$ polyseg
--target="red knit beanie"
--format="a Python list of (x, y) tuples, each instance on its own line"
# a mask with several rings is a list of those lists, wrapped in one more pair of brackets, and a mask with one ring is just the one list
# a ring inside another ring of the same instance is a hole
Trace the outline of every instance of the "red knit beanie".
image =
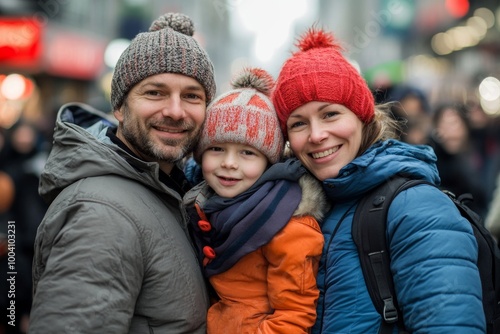
[(260, 68), (246, 68), (233, 80), (232, 85), (234, 89), (216, 98), (207, 108), (205, 121), (199, 141), (193, 155), (196, 161), (200, 163), (203, 152), (212, 145), (219, 143), (235, 143), (248, 145), (254, 147), (266, 156), (271, 163), (277, 162), (281, 157), (284, 145), (284, 139), (274, 107), (270, 99), (270, 95), (274, 85), (274, 80), (270, 74)]
[(294, 53), (284, 64), (278, 77), (272, 99), (275, 106), (283, 133), (287, 134), (286, 122), (291, 113), (300, 106), (312, 101), (317, 101), (341, 104), (345, 106), (355, 113), (359, 119), (366, 123), (370, 122), (374, 116), (374, 98), (367, 84), (360, 74), (344, 57), (341, 53), (342, 49), (335, 40), (333, 34), (312, 27), (298, 41), (296, 45), (300, 50)]

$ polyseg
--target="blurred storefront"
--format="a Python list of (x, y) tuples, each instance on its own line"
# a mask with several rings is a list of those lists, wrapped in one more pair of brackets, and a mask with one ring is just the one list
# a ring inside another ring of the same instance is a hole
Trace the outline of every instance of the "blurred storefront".
[(7, 82), (11, 91), (17, 89), (17, 93), (7, 96), (0, 94), (0, 126), (6, 128), (13, 124), (17, 117), (25, 117), (36, 123), (47, 132), (51, 131), (56, 112), (63, 103), (78, 101), (88, 103), (104, 111), (110, 111), (109, 98), (110, 81), (114, 64), (108, 63), (111, 57), (116, 61), (122, 49), (117, 50), (118, 54), (110, 55), (110, 45), (116, 46), (118, 41), (130, 41), (137, 33), (148, 30), (151, 21), (161, 13), (172, 11), (182, 12), (192, 17), (195, 22), (195, 36), (210, 54), (216, 55), (213, 60), (223, 74), (228, 55), (219, 52), (227, 39), (223, 37), (228, 33), (227, 20), (219, 16), (225, 14), (222, 7), (217, 10), (217, 3), (179, 0), (170, 1), (140, 0), (112, 0), (108, 1), (92, 0), (78, 1), (56, 0), (1, 0), (0, 8), (0, 80), (14, 74), (21, 76), (23, 82), (29, 82), (32, 87), (29, 94), (23, 93), (23, 83), (13, 87), (10, 83), (12, 76)]
[[(139, 32), (147, 30), (152, 20), (162, 13), (170, 11), (184, 12), (195, 21), (195, 37), (209, 53), (214, 63), (219, 92), (226, 90), (232, 74), (244, 65), (262, 66), (276, 76), (282, 63), (294, 49), (294, 38), (313, 23), (327, 27), (345, 42), (349, 56), (374, 89), (404, 82), (409, 82), (426, 90), (433, 100), (448, 94), (465, 96), (478, 90), (482, 81), (489, 77), (498, 78), (500, 43), (500, 8), (497, 0), (376, 0), (331, 1), (327, 0), (135, 0), (86, 0), (80, 1), (58, 0), (1, 0), (0, 5), (0, 75), (20, 74), (34, 84), (32, 95), (37, 101), (30, 105), (32, 118), (38, 116), (51, 127), (56, 110), (63, 104), (70, 101), (82, 101), (109, 112), (109, 89), (113, 65), (125, 44)], [(2, 108), (12, 103), (17, 107), (23, 104), (0, 96)], [(29, 97), (21, 93), (23, 103), (28, 104)]]
[[(109, 9), (106, 2), (90, 1), (85, 3), (90, 7), (82, 8), (81, 15), (75, 15), (71, 2), (51, 0), (52, 1), (31, 1), (3, 2), (0, 8), (0, 74), (3, 79), (1, 84), (0, 104), (1, 114), (0, 118), (1, 126), (8, 128), (15, 123), (16, 119), (21, 117), (36, 125), (43, 131), (51, 132), (56, 109), (62, 104), (69, 101), (87, 101), (95, 89), (95, 81), (104, 71), (103, 55), (108, 36), (91, 31), (91, 24), (78, 26), (85, 18), (84, 12), (91, 16), (89, 11), (104, 12)], [(73, 14), (74, 20), (66, 19)]]
[(320, 0), (320, 22), (332, 27), (339, 36), (346, 41), (350, 57), (357, 63), (373, 90), (382, 89), (390, 85), (408, 84), (418, 87), (427, 93), (432, 103), (454, 100), (465, 102), (469, 99), (477, 99), (483, 102), (483, 109), (492, 114), (500, 114), (500, 98), (483, 96), (479, 88), (481, 84), (486, 84), (500, 96), (500, 84), (491, 84), (500, 78), (500, 2), (492, 0), (423, 0), (419, 1), (403, 0), (385, 0), (375, 1), (353, 0), (348, 5), (326, 0)]

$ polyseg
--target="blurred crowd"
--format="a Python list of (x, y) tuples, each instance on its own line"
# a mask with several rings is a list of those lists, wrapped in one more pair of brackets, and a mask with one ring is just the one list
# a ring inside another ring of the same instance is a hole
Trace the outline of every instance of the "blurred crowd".
[[(15, 221), (15, 270), (16, 274), (15, 287), (16, 317), (16, 328), (6, 325), (3, 332), (0, 327), (0, 333), (26, 333), (31, 303), (31, 267), (34, 249), (34, 242), (38, 226), (44, 215), (47, 207), (38, 194), (38, 187), (39, 177), (43, 169), (49, 150), (49, 141), (36, 126), (20, 119), (16, 124), (6, 130), (0, 128), (0, 222), (0, 264), (2, 268), (8, 268), (7, 227), (9, 221)], [(8, 298), (7, 284), (1, 284), (0, 306), (3, 310), (7, 309)], [(0, 280), (5, 283), (7, 279), (7, 270), (0, 270)], [(2, 326), (10, 319), (3, 317)]]
[[(494, 214), (497, 218), (490, 218), (489, 225), (500, 225), (498, 212), (493, 213), (493, 208), (500, 208), (500, 118), (486, 114), (476, 100), (458, 101), (452, 100), (433, 105), (423, 90), (408, 85), (399, 85), (375, 92), (377, 103), (393, 102), (392, 112), (395, 118), (404, 122), (401, 140), (416, 145), (427, 144), (433, 147), (438, 159), (437, 164), (441, 178), (441, 187), (456, 194), (471, 193), (474, 199), (469, 205), (485, 219)], [(18, 326), (14, 329), (9, 326), (0, 329), (0, 333), (22, 333), (26, 331), (31, 302), (31, 266), (33, 254), (33, 246), (37, 229), (43, 217), (47, 207), (38, 194), (38, 186), (39, 178), (50, 150), (51, 139), (37, 125), (26, 121), (22, 117), (9, 129), (0, 129), (0, 222), (0, 258), (2, 268), (7, 266), (6, 245), (7, 221), (15, 221), (16, 231), (16, 267), (17, 271), (16, 298)], [(0, 296), (0, 307), (7, 308), (7, 291), (1, 291)], [(500, 227), (494, 230), (496, 238), (500, 238)], [(1, 271), (0, 275), (6, 276), (6, 271)], [(1, 289), (6, 289), (7, 285), (1, 285)], [(0, 279), (5, 283), (6, 277)]]
[(450, 191), (458, 196), (465, 193), (470, 193), (473, 197), (473, 201), (467, 204), (485, 219), (492, 206), (493, 195), (497, 185), (497, 179), (500, 172), (500, 118), (485, 113), (478, 101), (473, 98), (463, 101), (459, 101), (442, 97), (439, 103), (431, 104), (425, 93), (420, 89), (407, 85), (398, 85), (378, 94), (379, 102), (395, 101), (392, 111), (395, 118), (402, 121), (405, 125), (401, 134), (401, 140), (414, 145), (426, 144), (432, 146), (437, 156), (437, 165), (441, 179), (441, 189)]

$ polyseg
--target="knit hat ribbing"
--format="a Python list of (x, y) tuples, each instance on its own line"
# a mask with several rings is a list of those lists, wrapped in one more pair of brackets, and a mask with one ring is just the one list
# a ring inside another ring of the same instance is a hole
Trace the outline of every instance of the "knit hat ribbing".
[(193, 37), (194, 29), (193, 23), (189, 17), (183, 14), (175, 13), (166, 13), (153, 22), (148, 31), (137, 35), (120, 57), (115, 67), (112, 81), (111, 100), (113, 110), (117, 110), (121, 106), (126, 95), (132, 87), (144, 79), (150, 76), (163, 73), (173, 73), (182, 74), (196, 79), (205, 89), (208, 105), (215, 95), (216, 88), (213, 65), (208, 55), (199, 45)]
[(291, 113), (300, 106), (312, 101), (317, 101), (342, 104), (352, 111), (365, 123), (369, 123), (374, 118), (374, 98), (367, 84), (360, 74), (344, 57), (341, 53), (342, 49), (336, 42), (332, 34), (312, 27), (296, 42), (299, 49), (284, 64), (278, 77), (272, 99), (276, 109), (283, 133), (287, 134), (286, 122)]
[(270, 74), (260, 68), (246, 68), (232, 81), (232, 90), (222, 95), (212, 102), (207, 109), (205, 122), (198, 145), (194, 152), (194, 159), (201, 164), (201, 157), (204, 151), (212, 145), (219, 143), (236, 143), (248, 145), (254, 147), (266, 156), (271, 163), (277, 162), (281, 157), (284, 144), (284, 139), (279, 127), (279, 122), (273, 105), (270, 99), (270, 95), (275, 82)]

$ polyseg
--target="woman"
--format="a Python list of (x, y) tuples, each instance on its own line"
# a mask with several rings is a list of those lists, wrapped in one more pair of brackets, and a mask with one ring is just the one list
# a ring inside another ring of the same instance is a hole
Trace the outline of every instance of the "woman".
[[(317, 281), (320, 292), (318, 307), (318, 318), (312, 333), (378, 333), (380, 318), (370, 299), (360, 267), (357, 251), (351, 236), (351, 223), (356, 206), (363, 195), (395, 174), (403, 174), (418, 179), (424, 179), (437, 185), (440, 181), (436, 166), (436, 157), (429, 146), (412, 146), (390, 138), (397, 132), (394, 123), (382, 107), (375, 107), (373, 97), (365, 81), (343, 56), (332, 35), (322, 30), (312, 28), (297, 42), (300, 50), (284, 63), (276, 84), (273, 99), (282, 129), (294, 154), (312, 174), (321, 181), (333, 208), (321, 224), (325, 242)], [(391, 267), (397, 296), (407, 330), (413, 333), (485, 333), (485, 323), (481, 300), (481, 285), (476, 262), (478, 254), (476, 242), (469, 223), (463, 219), (444, 193), (430, 185), (418, 185), (400, 193), (392, 203), (388, 214), (387, 237), (391, 258)]]
[(472, 193), (474, 200), (468, 204), (468, 206), (485, 218), (488, 209), (487, 190), (489, 186), (481, 176), (486, 173), (483, 171), (484, 159), (479, 149), (471, 135), (471, 131), (470, 122), (468, 116), (469, 112), (465, 107), (459, 104), (451, 103), (445, 103), (438, 107), (433, 114), (433, 132), (430, 140), (430, 144), (434, 149), (437, 159), (437, 167), (441, 177), (441, 188), (448, 190), (458, 195), (465, 193)]

